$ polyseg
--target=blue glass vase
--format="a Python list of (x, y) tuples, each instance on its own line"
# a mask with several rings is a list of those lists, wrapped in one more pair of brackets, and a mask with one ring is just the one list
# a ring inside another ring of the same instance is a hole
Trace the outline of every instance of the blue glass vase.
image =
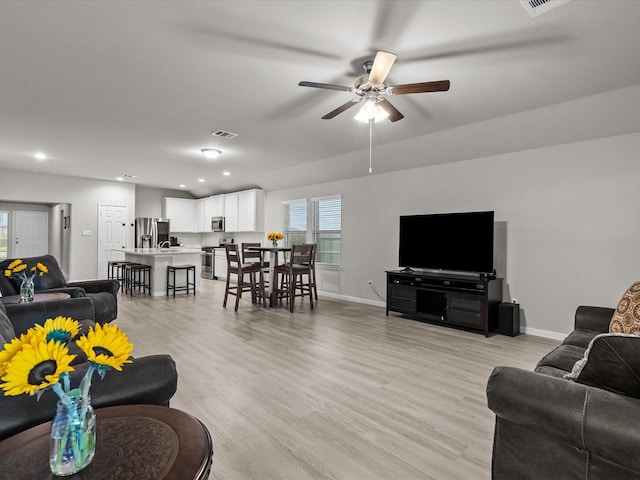
[(90, 396), (85, 397), (79, 396), (70, 396), (67, 405), (61, 399), (57, 405), (57, 411), (52, 422), (50, 438), (50, 467), (53, 475), (65, 476), (73, 474), (81, 470), (91, 463), (95, 453), (96, 423), (95, 413), (90, 402)]
[(20, 303), (30, 303), (34, 301), (35, 290), (33, 277), (30, 279), (24, 279), (21, 284), (20, 291)]

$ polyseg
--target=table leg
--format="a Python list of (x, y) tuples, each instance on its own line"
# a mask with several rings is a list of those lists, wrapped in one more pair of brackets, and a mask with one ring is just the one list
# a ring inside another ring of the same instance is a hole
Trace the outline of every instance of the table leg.
[(275, 300), (276, 278), (276, 272), (275, 267), (277, 266), (278, 258), (278, 251), (270, 251), (269, 278), (269, 286), (268, 295), (270, 302), (271, 307), (276, 299)]

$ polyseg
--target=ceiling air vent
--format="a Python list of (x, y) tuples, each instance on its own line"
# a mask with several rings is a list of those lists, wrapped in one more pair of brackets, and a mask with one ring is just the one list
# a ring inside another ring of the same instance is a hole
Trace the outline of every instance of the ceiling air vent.
[(529, 13), (531, 17), (535, 17), (554, 9), (562, 5), (570, 2), (572, 0), (520, 0), (521, 4), (524, 6), (525, 10)]
[(234, 138), (234, 137), (238, 136), (238, 134), (222, 130), (217, 130), (212, 133), (212, 136), (220, 137), (228, 139)]

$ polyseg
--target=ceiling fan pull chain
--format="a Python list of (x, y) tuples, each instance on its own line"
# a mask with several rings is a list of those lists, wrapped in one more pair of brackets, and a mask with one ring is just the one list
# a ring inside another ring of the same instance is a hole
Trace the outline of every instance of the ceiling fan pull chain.
[(372, 171), (372, 129), (374, 121), (374, 119), (370, 117), (369, 122), (369, 148), (370, 152), (369, 159), (369, 172), (371, 175)]

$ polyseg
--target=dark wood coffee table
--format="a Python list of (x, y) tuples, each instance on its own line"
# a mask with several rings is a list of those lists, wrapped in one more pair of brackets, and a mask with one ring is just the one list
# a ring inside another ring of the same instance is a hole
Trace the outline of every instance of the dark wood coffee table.
[[(62, 300), (70, 298), (69, 294), (61, 292), (54, 293), (35, 293), (33, 302), (53, 301)], [(0, 297), (0, 302), (4, 304), (20, 304), (20, 295), (12, 295), (10, 296), (6, 296)]]
[(91, 464), (81, 471), (68, 477), (53, 477), (48, 463), (50, 422), (32, 428), (0, 442), (0, 477), (15, 480), (65, 478), (72, 480), (114, 480), (119, 479), (152, 480), (204, 480), (209, 477), (213, 454), (211, 438), (207, 429), (198, 419), (184, 412), (172, 408), (153, 405), (128, 405), (96, 409), (97, 421), (96, 454)]

